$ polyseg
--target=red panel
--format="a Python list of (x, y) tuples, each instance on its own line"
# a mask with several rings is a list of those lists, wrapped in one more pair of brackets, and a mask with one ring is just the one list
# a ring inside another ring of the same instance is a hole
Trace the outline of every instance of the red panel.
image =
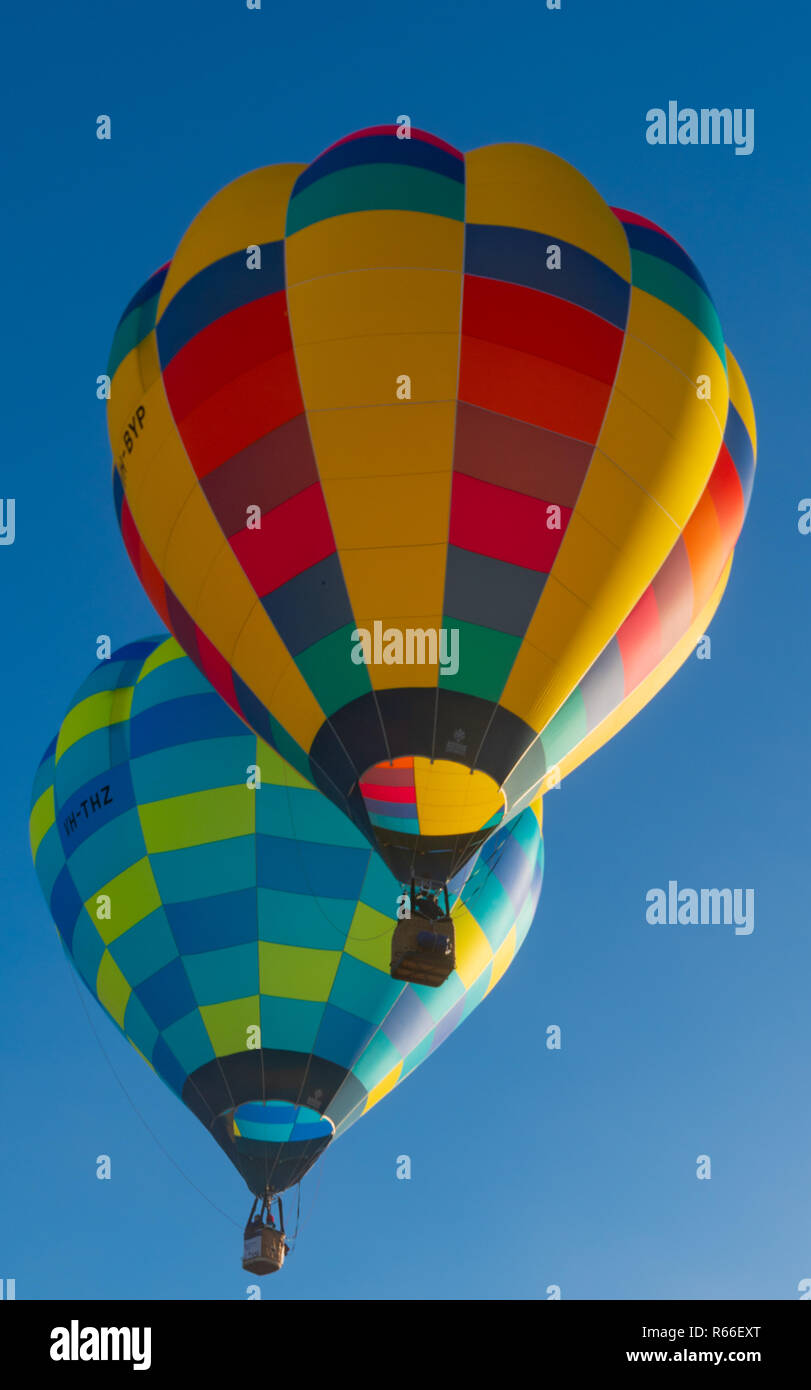
[(579, 306), (532, 288), (474, 276), (464, 276), (462, 332), (464, 337), (475, 337), (542, 358), (609, 385), (613, 382), (624, 336), (621, 330)]
[(550, 572), (571, 515), (571, 509), (561, 507), (561, 530), (548, 529), (547, 502), (487, 483), (460, 473), (454, 473), (453, 480), (450, 521), (450, 543), (464, 549), (546, 574)]
[(381, 783), (362, 781), (359, 786), (363, 795), (382, 802), (403, 803), (416, 804), (416, 794), (414, 786), (405, 786), (388, 785)]
[(259, 365), (228, 384), (185, 417), (178, 429), (197, 477), (205, 476), (221, 464), (283, 423), (302, 413), (303, 408), (294, 355), (292, 350)]
[(242, 717), (233, 682), (233, 673), (232, 668), (199, 627), (195, 624), (198, 650), (200, 658), (200, 668), (213, 687), (236, 713)]
[(537, 357), (474, 338), (463, 338), (460, 367), (459, 400), (544, 427), (590, 444), (596, 443), (611, 393), (610, 385)]
[(142, 541), (140, 548), (141, 562), (140, 578), (144, 589), (148, 597), (166, 626), (171, 630), (165, 584), (163, 578)]
[(292, 345), (287, 311), (286, 292), (282, 290), (240, 307), (218, 319), (197, 334), (175, 356), (163, 372), (165, 387), (175, 421), (179, 423), (193, 410), (224, 386), (262, 363), (291, 349)]
[(653, 588), (648, 587), (628, 617), (618, 630), (617, 639), (623, 663), (625, 678), (625, 695), (631, 692), (654, 668), (663, 657), (662, 636), (658, 608)]
[(314, 484), (263, 516), (260, 530), (245, 528), (229, 539), (233, 550), (258, 595), (262, 598), (287, 581), (335, 552), (334, 538), (320, 484)]
[(715, 504), (721, 530), (722, 544), (727, 555), (732, 550), (740, 532), (744, 518), (744, 498), (739, 476), (726, 446), (722, 444), (715, 466), (708, 485), (708, 490)]

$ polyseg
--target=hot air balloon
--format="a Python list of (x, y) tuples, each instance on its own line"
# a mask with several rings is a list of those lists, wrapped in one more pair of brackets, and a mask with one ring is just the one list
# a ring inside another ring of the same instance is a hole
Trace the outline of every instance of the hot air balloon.
[(394, 982), (388, 975), (392, 922), (401, 888), (356, 825), (235, 717), (172, 638), (155, 637), (126, 646), (98, 665), (75, 696), (37, 771), (29, 823), (35, 867), (67, 956), (88, 988), (140, 1055), (209, 1130), (257, 1198), (246, 1233), (246, 1267), (261, 1273), (282, 1263), (283, 1223), (275, 1230), (282, 1245), (263, 1251), (273, 1231), (261, 1214), (275, 1197), (300, 1180), (329, 1145), (414, 1070), (480, 1003), (509, 966), (533, 919), (540, 891), (543, 859), (540, 803), (496, 834), (450, 886), (456, 938), (456, 970), (439, 990)]
[(688, 638), (718, 603), (751, 488), (756, 428), (746, 383), (726, 344), (707, 286), (683, 248), (647, 218), (610, 207), (582, 174), (547, 150), (504, 143), (463, 154), (428, 132), (391, 127), (362, 130), (330, 147), (312, 163), (272, 166), (244, 175), (218, 193), (193, 221), (170, 262), (150, 278), (122, 315), (111, 351), (108, 417), (117, 508), (125, 544), (148, 596), (185, 650), (242, 720), (353, 819), (398, 878), (443, 886), (492, 833), (534, 801), (549, 775), (569, 769), (619, 729), (689, 655)]

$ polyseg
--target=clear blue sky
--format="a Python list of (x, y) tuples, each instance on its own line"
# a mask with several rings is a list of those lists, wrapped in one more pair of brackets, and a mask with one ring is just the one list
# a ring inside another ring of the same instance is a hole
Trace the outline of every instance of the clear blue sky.
[[(540, 1298), (555, 1283), (566, 1298), (797, 1298), (797, 1281), (811, 1275), (811, 1125), (808, 1082), (809, 582), (811, 539), (797, 532), (797, 502), (811, 492), (808, 452), (808, 17), (800, 8), (731, 0), (698, 7), (564, 0), (560, 14), (533, 3), (288, 5), (248, 12), (243, 0), (122, 0), (65, 6), (49, 1), (12, 12), (3, 105), (4, 189), (11, 210), (5, 242), (2, 495), (16, 498), (16, 543), (0, 549), (3, 624), (0, 1009), (2, 1068), (0, 1277), (16, 1277), (18, 1297), (243, 1299), (249, 1281), (238, 1263), (246, 1193), (226, 1158), (81, 991), (116, 1072), (152, 1131), (229, 1224), (172, 1166), (126, 1100), (91, 1031), (30, 864), (26, 825), (31, 778), (72, 693), (93, 664), (98, 633), (117, 646), (160, 629), (129, 565), (114, 521), (104, 407), (94, 395), (119, 313), (149, 273), (170, 256), (193, 215), (223, 183), (258, 165), (311, 158), (343, 134), (402, 115), (463, 149), (506, 139), (539, 143), (575, 163), (611, 203), (644, 213), (669, 230), (698, 262), (752, 390), (760, 435), (753, 501), (706, 662), (693, 659), (635, 723), (546, 800), (547, 872), (537, 920), (515, 964), (487, 1001), (430, 1061), (332, 1148), (302, 1189), (306, 1225), (283, 1275), (262, 1281), (266, 1298)], [(746, 158), (729, 148), (650, 147), (644, 139), (646, 111), (676, 98), (683, 105), (755, 107), (755, 151)], [(755, 888), (755, 929), (647, 926), (644, 894), (674, 878), (683, 886)], [(97, 114), (112, 116), (112, 142), (95, 140)], [(112, 1155), (112, 1182), (95, 1179), (97, 1154)], [(547, 1024), (563, 1028), (562, 1052), (545, 1050)], [(712, 1157), (712, 1181), (695, 1180), (696, 1155)], [(411, 1155), (413, 1180), (395, 1180), (397, 1155)]]

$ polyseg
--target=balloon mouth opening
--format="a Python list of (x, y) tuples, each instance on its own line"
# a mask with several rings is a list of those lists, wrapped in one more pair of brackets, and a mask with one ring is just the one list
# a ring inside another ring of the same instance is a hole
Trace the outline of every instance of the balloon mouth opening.
[(335, 1126), (330, 1119), (307, 1106), (279, 1100), (257, 1100), (240, 1103), (230, 1114), (230, 1125), (236, 1146), (261, 1144), (324, 1143), (334, 1136)]
[(377, 834), (393, 833), (398, 837), (445, 838), (453, 836), (489, 833), (499, 825), (506, 811), (505, 792), (490, 775), (460, 762), (419, 756), (406, 756), (378, 763), (369, 768), (359, 780), (359, 786), (371, 824)]

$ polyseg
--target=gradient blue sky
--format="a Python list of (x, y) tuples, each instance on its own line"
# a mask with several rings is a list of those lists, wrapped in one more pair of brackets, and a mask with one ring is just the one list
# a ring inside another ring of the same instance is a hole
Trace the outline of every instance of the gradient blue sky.
[[(811, 1276), (811, 1129), (808, 1082), (809, 908), (808, 575), (811, 541), (797, 532), (798, 501), (811, 492), (808, 452), (808, 16), (798, 8), (731, 0), (700, 7), (566, 0), (560, 13), (532, 4), (293, 5), (248, 12), (243, 0), (121, 0), (65, 6), (50, 1), (10, 13), (3, 101), (4, 186), (11, 212), (5, 242), (2, 495), (16, 498), (16, 543), (0, 549), (3, 627), (0, 1008), (2, 1071), (0, 1278), (17, 1278), (17, 1298), (245, 1298), (239, 1246), (248, 1203), (238, 1176), (195, 1119), (163, 1087), (79, 986), (112, 1065), (150, 1128), (229, 1224), (173, 1167), (127, 1102), (91, 1031), (30, 864), (26, 822), (32, 774), (72, 694), (94, 663), (96, 634), (109, 633), (115, 646), (160, 629), (122, 548), (113, 513), (105, 416), (94, 390), (122, 307), (151, 271), (169, 257), (193, 215), (222, 184), (259, 164), (309, 159), (345, 133), (404, 114), (462, 149), (506, 139), (538, 143), (575, 163), (610, 202), (649, 215), (682, 242), (706, 278), (755, 400), (760, 448), (753, 503), (712, 638), (712, 660), (692, 660), (633, 725), (546, 800), (547, 873), (537, 920), (514, 966), (487, 1001), (430, 1061), (336, 1145), (303, 1186), (304, 1229), (282, 1276), (262, 1282), (264, 1298), (542, 1298), (557, 1283), (565, 1298), (796, 1298), (799, 1279)], [(745, 938), (724, 927), (648, 927), (644, 894), (674, 878), (683, 886), (755, 888), (755, 933)], [(755, 107), (755, 150), (647, 146), (644, 113), (673, 99), (682, 105)], [(112, 1155), (112, 1182), (95, 1179), (95, 1156)], [(112, 116), (112, 142), (95, 140), (97, 114)], [(548, 1023), (563, 1028), (561, 1053), (544, 1048)], [(712, 1181), (695, 1180), (697, 1154), (712, 1156)], [(395, 1180), (395, 1158), (411, 1155), (413, 1181)]]

